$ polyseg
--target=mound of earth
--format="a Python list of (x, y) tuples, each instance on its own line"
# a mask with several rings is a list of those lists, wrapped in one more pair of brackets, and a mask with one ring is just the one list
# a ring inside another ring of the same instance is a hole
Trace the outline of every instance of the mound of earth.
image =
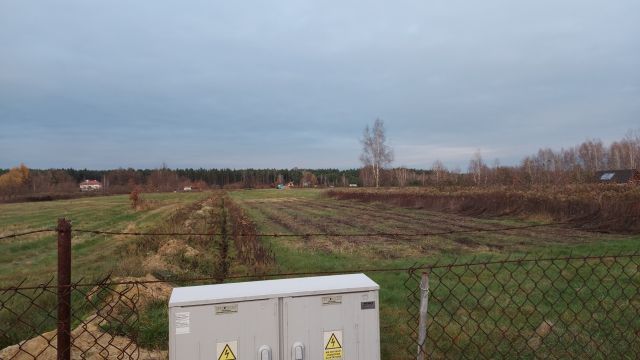
[(174, 273), (178, 273), (182, 271), (175, 265), (168, 261), (170, 257), (183, 253), (185, 257), (190, 258), (197, 256), (201, 252), (179, 240), (171, 239), (161, 246), (157, 253), (149, 256), (143, 261), (143, 265), (146, 271), (152, 272), (160, 270), (173, 272)]
[[(72, 330), (71, 336), (72, 340), (71, 359), (120, 359), (133, 357), (144, 360), (153, 360), (168, 359), (168, 351), (150, 350), (138, 347), (132, 340), (124, 336), (117, 336), (104, 332), (100, 326), (106, 323), (105, 319), (109, 314), (103, 315), (99, 313), (93, 313), (85, 318), (83, 323)], [(14, 359), (18, 360), (35, 359), (55, 360), (57, 356), (55, 348), (57, 341), (57, 332), (53, 330), (0, 350), (0, 359)], [(122, 292), (124, 296), (118, 298), (112, 297), (103, 308), (107, 313), (120, 306), (125, 306), (121, 302), (125, 302), (127, 298), (134, 298), (137, 292), (138, 297), (135, 306), (140, 310), (150, 301), (155, 299), (168, 300), (172, 287), (165, 283), (159, 282), (155, 283), (151, 282), (135, 287), (128, 285), (117, 285), (116, 291)], [(156, 281), (157, 279), (150, 274), (142, 278), (122, 278), (114, 279), (115, 282)]]

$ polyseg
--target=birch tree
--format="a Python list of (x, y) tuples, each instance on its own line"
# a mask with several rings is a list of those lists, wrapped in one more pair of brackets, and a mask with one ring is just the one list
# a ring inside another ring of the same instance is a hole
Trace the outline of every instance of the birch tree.
[(380, 171), (387, 166), (393, 161), (393, 151), (386, 143), (386, 138), (384, 124), (381, 119), (376, 119), (372, 129), (367, 125), (363, 133), (363, 137), (361, 141), (363, 149), (360, 159), (365, 169), (370, 168), (372, 169), (375, 186), (379, 188), (380, 182)]
[(435, 180), (436, 184), (440, 184), (444, 179), (444, 176), (447, 170), (443, 163), (440, 160), (436, 160), (433, 165), (432, 167), (432, 171), (435, 175)]
[(482, 158), (480, 150), (477, 150), (474, 154), (473, 158), (470, 161), (468, 169), (469, 173), (472, 174), (475, 185), (481, 185), (486, 183), (486, 179), (487, 167), (484, 162)]

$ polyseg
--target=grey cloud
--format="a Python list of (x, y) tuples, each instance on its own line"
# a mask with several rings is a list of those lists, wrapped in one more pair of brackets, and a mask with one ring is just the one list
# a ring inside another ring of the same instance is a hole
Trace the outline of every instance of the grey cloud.
[[(379, 116), (385, 120), (390, 141), (398, 147), (396, 164), (427, 167), (437, 157), (450, 166), (465, 166), (464, 155), (450, 149), (483, 149), (510, 164), (541, 146), (569, 146), (590, 136), (613, 140), (638, 124), (640, 89), (639, 2), (628, 0), (604, 3), (593, 1), (410, 1), (278, 2), (62, 1), (51, 3), (0, 1), (0, 154), (0, 168), (23, 161), (32, 166), (75, 166), (86, 167), (151, 166), (166, 161), (172, 166), (304, 166), (356, 166), (362, 128)], [(65, 145), (55, 142), (59, 138), (70, 139)]]

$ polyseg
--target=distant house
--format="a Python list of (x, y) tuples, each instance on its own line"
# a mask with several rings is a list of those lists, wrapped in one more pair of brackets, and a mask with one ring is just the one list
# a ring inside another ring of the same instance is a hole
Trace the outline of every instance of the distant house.
[(601, 183), (628, 184), (640, 184), (640, 171), (633, 169), (629, 169), (625, 170), (608, 170), (600, 171), (596, 172), (596, 180)]
[(280, 190), (284, 190), (289, 189), (294, 187), (294, 183), (291, 181), (286, 184), (287, 185), (283, 184), (277, 184), (276, 188)]
[(81, 182), (79, 186), (81, 191), (93, 191), (100, 190), (102, 189), (102, 185), (99, 181), (95, 180), (83, 180), (85, 181)]

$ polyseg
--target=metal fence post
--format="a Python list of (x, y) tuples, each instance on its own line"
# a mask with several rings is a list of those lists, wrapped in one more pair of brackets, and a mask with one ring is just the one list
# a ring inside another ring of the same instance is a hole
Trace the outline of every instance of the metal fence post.
[(71, 308), (71, 223), (64, 218), (58, 220), (57, 232), (58, 234), (57, 242), (58, 240), (58, 285), (57, 294), (58, 300), (57, 317), (57, 360), (70, 360), (71, 328), (70, 318)]
[(427, 315), (428, 307), (429, 285), (429, 273), (423, 271), (420, 284), (420, 306), (419, 313), (418, 336), (418, 349), (417, 360), (425, 360), (425, 348), (427, 329)]

